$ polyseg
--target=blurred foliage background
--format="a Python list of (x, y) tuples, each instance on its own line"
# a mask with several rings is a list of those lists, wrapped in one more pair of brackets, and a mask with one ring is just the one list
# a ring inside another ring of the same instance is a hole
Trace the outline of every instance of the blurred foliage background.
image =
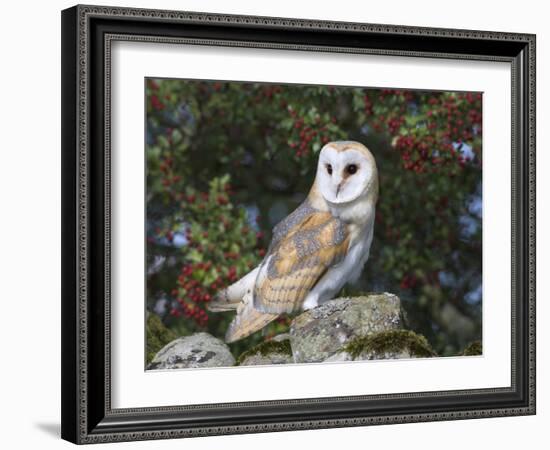
[[(161, 79), (146, 79), (147, 235), (147, 307), (177, 336), (204, 330), (222, 339), (233, 313), (208, 313), (206, 305), (217, 291), (238, 279), (261, 261), (270, 240), (272, 227), (304, 200), (314, 179), (318, 153), (325, 143), (335, 140), (357, 140), (367, 145), (376, 158), (380, 176), (380, 192), (371, 254), (359, 283), (344, 288), (343, 294), (352, 295), (367, 291), (388, 291), (401, 296), (410, 328), (426, 336), (439, 355), (457, 355), (468, 343), (481, 338), (482, 269), (481, 246), (481, 161), (481, 94), (468, 92), (429, 92), (408, 90)], [(268, 337), (286, 331), (290, 319), (285, 316), (261, 332), (229, 346), (235, 355)]]

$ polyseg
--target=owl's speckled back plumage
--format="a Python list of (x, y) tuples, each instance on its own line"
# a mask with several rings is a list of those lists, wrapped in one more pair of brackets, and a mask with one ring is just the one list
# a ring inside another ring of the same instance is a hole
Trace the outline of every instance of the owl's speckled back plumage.
[(312, 209), (307, 201), (299, 209), (310, 212), (295, 224), (288, 224), (283, 227), (282, 234), (272, 246), (260, 267), (259, 277), (256, 282), (253, 292), (253, 299), (254, 307), (263, 313), (292, 313), (300, 310), (303, 301), (308, 292), (328, 267), (339, 262), (345, 254), (349, 243), (348, 234), (345, 223), (334, 217), (328, 212), (322, 212)]

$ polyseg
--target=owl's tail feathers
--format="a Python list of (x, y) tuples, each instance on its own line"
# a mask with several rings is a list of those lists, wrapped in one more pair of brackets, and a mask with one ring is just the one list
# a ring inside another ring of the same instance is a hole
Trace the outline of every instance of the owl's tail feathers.
[(236, 310), (236, 315), (229, 326), (224, 340), (229, 343), (242, 339), (263, 328), (278, 317), (280, 314), (275, 314), (263, 313), (255, 309), (253, 305), (252, 294), (253, 289), (259, 269), (257, 267), (235, 283), (218, 293), (208, 304), (209, 311), (218, 312)]
[(250, 298), (248, 302), (246, 298), (240, 303), (237, 309), (237, 313), (227, 330), (225, 337), (225, 342), (230, 343), (242, 339), (263, 328), (278, 317), (279, 317), (279, 314), (262, 313), (254, 308), (253, 303)]
[(233, 284), (219, 292), (218, 292), (208, 304), (207, 308), (211, 311), (216, 312), (228, 311), (237, 309), (238, 305), (242, 302), (245, 295), (251, 291), (254, 285), (259, 268), (256, 268)]
[(214, 312), (220, 312), (233, 310), (237, 309), (238, 305), (242, 300), (242, 298), (233, 300), (229, 297), (228, 288), (217, 293), (207, 305), (207, 310)]

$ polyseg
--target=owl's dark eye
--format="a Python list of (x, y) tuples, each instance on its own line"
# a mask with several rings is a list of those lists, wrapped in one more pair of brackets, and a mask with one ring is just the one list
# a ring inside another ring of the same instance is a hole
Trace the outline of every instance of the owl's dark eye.
[(354, 164), (351, 164), (346, 167), (346, 172), (351, 175), (355, 174), (357, 172), (358, 168), (358, 166)]
[(327, 164), (326, 167), (326, 169), (329, 175), (331, 175), (333, 170), (331, 165), (329, 164)]

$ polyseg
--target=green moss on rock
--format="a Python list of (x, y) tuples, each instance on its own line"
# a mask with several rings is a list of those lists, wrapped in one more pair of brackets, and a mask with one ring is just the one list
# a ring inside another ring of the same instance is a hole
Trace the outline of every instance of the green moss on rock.
[(240, 354), (237, 360), (237, 365), (240, 365), (247, 358), (254, 355), (268, 356), (270, 354), (280, 354), (285, 355), (292, 356), (292, 352), (289, 340), (277, 341), (272, 340), (263, 342)]
[(463, 350), (462, 355), (465, 356), (477, 356), (482, 355), (482, 343), (479, 341), (475, 341), (471, 343)]
[(147, 364), (149, 364), (153, 359), (157, 352), (167, 344), (177, 338), (176, 334), (165, 326), (159, 316), (152, 313), (148, 313), (146, 328), (147, 336), (146, 350)]
[(354, 360), (364, 354), (373, 354), (396, 353), (407, 351), (412, 355), (419, 357), (430, 357), (437, 356), (427, 341), (425, 337), (417, 334), (409, 330), (389, 330), (370, 335), (358, 337), (350, 341), (343, 347), (343, 351), (348, 352)]

